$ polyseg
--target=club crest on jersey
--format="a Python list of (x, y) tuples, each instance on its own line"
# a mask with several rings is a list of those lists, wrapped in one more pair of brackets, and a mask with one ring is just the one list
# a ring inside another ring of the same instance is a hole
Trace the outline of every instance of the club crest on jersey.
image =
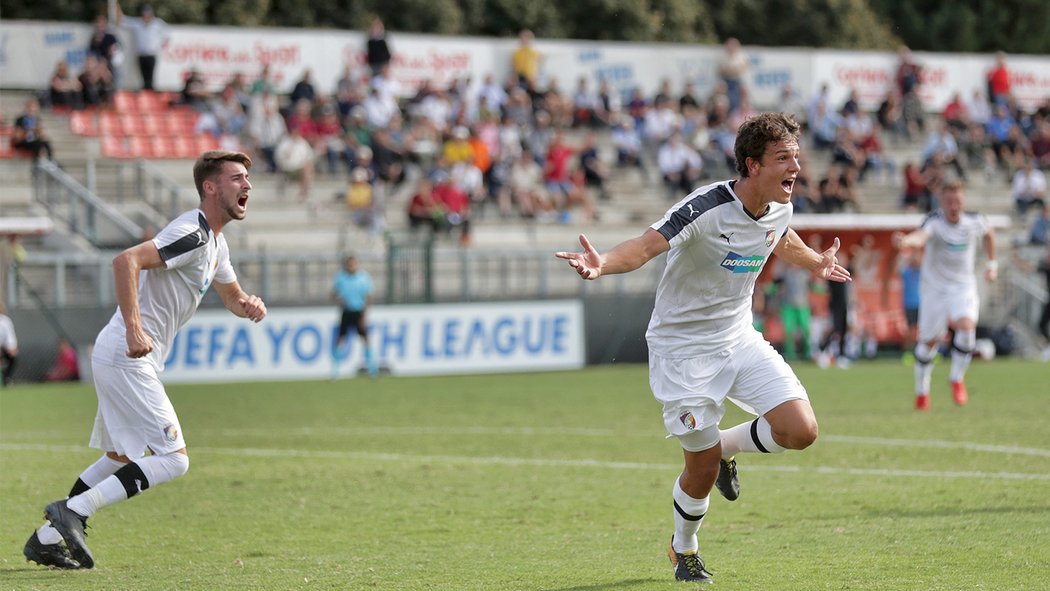
[(169, 423), (169, 424), (165, 426), (163, 430), (165, 437), (167, 441), (173, 443), (177, 440), (178, 436), (178, 431), (177, 427), (173, 424)]
[(687, 429), (692, 430), (696, 430), (696, 421), (694, 417), (691, 412), (687, 411), (678, 416), (680, 421)]
[(761, 255), (745, 256), (730, 251), (725, 257), (721, 263), (722, 267), (734, 273), (740, 273), (759, 272), (764, 264), (765, 257)]
[(775, 238), (775, 229), (771, 229), (767, 231), (765, 237), (765, 244), (768, 248), (773, 245)]

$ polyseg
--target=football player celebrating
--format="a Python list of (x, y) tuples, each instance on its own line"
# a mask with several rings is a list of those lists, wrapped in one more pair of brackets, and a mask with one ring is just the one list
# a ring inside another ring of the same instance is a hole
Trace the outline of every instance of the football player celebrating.
[(230, 261), (228, 245), (221, 231), (228, 222), (245, 219), (251, 186), (248, 173), (251, 158), (240, 152), (212, 151), (203, 153), (194, 164), (193, 176), (200, 199), (199, 208), (181, 214), (154, 237), (124, 251), (112, 261), (118, 309), (98, 335), (92, 355), (92, 371), (99, 405), (90, 444), (105, 453), (79, 475), (67, 498), (50, 503), (44, 511), (48, 522), (32, 533), (23, 550), (28, 560), (56, 568), (92, 568), (95, 560), (85, 541), (86, 520), (98, 510), (185, 474), (190, 464), (179, 420), (159, 378), (177, 331), (191, 318), (212, 283), (226, 308), (236, 315), (259, 323), (268, 312), (261, 298), (242, 291)]
[[(600, 254), (582, 234), (579, 238), (584, 252), (557, 252), (583, 279), (594, 280), (604, 275), (631, 272), (660, 254), (668, 253), (646, 336), (650, 358), (650, 385), (655, 398), (662, 403), (665, 427), (684, 447), (684, 468), (672, 488), (674, 529), (669, 554), (677, 580), (707, 582), (712, 579), (700, 556), (697, 535), (709, 505), (709, 492), (715, 484), (726, 499), (735, 500), (740, 492), (734, 456), (739, 452), (773, 453), (808, 447), (817, 438), (818, 426), (806, 392), (787, 363), (752, 325), (751, 303), (756, 279), (771, 254), (805, 268), (824, 280), (850, 281), (849, 272), (837, 263), (838, 239), (823, 253), (810, 249), (790, 227), (792, 188), (799, 172), (799, 123), (782, 113), (768, 113), (750, 118), (740, 127), (734, 147), (739, 179), (713, 183), (690, 192), (640, 235)], [(758, 417), (724, 431), (718, 430), (727, 398)]]

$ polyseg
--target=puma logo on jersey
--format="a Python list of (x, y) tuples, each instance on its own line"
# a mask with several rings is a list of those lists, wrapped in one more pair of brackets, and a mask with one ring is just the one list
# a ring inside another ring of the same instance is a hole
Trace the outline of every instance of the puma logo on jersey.
[(689, 210), (688, 215), (689, 213), (690, 217), (694, 217), (699, 214), (699, 212), (695, 210), (693, 204), (689, 202), (688, 206)]
[(733, 233), (729, 233), (728, 235), (726, 234), (721, 234), (720, 233), (719, 238), (723, 239), (726, 241), (727, 245), (730, 244), (730, 237), (731, 237)]

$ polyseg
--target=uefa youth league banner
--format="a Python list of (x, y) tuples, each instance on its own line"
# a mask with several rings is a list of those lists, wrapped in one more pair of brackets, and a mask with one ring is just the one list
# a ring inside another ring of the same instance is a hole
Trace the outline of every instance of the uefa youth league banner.
[[(395, 375), (428, 375), (576, 369), (583, 367), (585, 360), (582, 302), (577, 300), (393, 306), (370, 307), (367, 318), (370, 345), (382, 368)], [(223, 310), (201, 310), (179, 331), (160, 377), (166, 383), (315, 379), (331, 378), (333, 365), (332, 349), (341, 315), (335, 306), (321, 307), (272, 309), (262, 322), (255, 324)], [(357, 376), (364, 363), (362, 343), (355, 330), (351, 330), (343, 350), (337, 352), (340, 377)]]

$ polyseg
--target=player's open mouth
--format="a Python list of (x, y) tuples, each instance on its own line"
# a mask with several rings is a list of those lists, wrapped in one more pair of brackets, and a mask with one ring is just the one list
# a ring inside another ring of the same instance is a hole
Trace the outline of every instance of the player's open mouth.
[(238, 206), (242, 208), (242, 209), (247, 207), (246, 206), (248, 199), (248, 195), (246, 194), (242, 194), (244, 195), (241, 195), (237, 202)]
[(787, 193), (792, 191), (795, 180), (796, 179), (793, 178), (782, 181), (782, 186)]

